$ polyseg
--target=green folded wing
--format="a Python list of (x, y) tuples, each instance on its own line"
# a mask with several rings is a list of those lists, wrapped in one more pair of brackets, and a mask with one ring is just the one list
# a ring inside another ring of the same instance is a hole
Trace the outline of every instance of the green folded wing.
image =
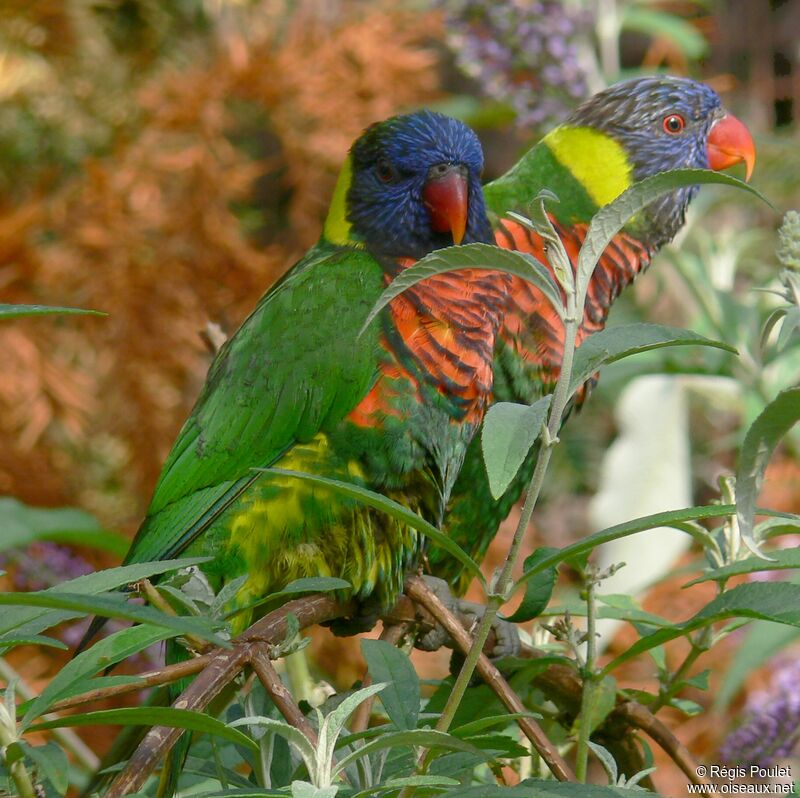
[(381, 268), (369, 254), (320, 243), (263, 297), (256, 308), (218, 353), (193, 412), (181, 430), (164, 467), (145, 520), (134, 541), (126, 561), (144, 561), (175, 556), (184, 550), (259, 474), (252, 469), (268, 467), (296, 443), (310, 441), (318, 432), (330, 430), (350, 412), (368, 391), (377, 375), (378, 325), (374, 324), (359, 338), (360, 328), (384, 286)]

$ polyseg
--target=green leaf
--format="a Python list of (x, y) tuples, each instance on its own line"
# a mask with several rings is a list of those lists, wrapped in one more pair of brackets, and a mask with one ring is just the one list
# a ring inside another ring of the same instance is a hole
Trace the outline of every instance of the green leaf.
[(130, 545), (129, 541), (118, 533), (103, 529), (93, 516), (82, 510), (71, 508), (40, 508), (30, 507), (12, 498), (4, 497), (0, 499), (0, 528), (2, 532), (0, 539), (0, 551), (21, 547), (38, 540), (46, 540), (90, 547), (123, 557)]
[(64, 727), (102, 725), (107, 724), (116, 725), (166, 726), (214, 735), (255, 751), (259, 750), (257, 744), (243, 733), (205, 713), (169, 707), (144, 707), (110, 709), (67, 716), (37, 723), (30, 727), (30, 731), (44, 730)]
[(100, 311), (68, 307), (36, 305), (0, 304), (0, 319), (10, 319), (29, 316), (54, 315), (83, 315), (106, 316), (107, 314)]
[(692, 717), (702, 713), (704, 708), (696, 702), (687, 699), (675, 698), (671, 698), (668, 704), (683, 713), (688, 717)]
[(298, 729), (283, 721), (263, 716), (248, 716), (235, 720), (227, 725), (231, 728), (247, 725), (265, 729), (273, 732), (285, 738), (289, 743), (293, 744), (302, 758), (309, 772), (313, 772), (316, 755), (314, 747), (305, 735)]
[(24, 593), (0, 593), (0, 606), (27, 606), (56, 609), (115, 618), (153, 625), (172, 630), (178, 634), (191, 634), (212, 642), (217, 646), (230, 647), (230, 643), (216, 634), (213, 629), (221, 627), (220, 622), (205, 618), (174, 616), (163, 613), (146, 606), (135, 605), (114, 594), (90, 596), (76, 594), (43, 591)]
[(631, 218), (661, 196), (678, 188), (704, 184), (719, 184), (739, 188), (752, 194), (770, 205), (763, 195), (747, 183), (720, 172), (702, 169), (680, 169), (661, 173), (647, 178), (631, 186), (612, 202), (600, 209), (592, 219), (579, 255), (577, 267), (577, 294), (579, 298), (585, 297), (590, 278), (603, 252), (614, 237)]
[(65, 752), (56, 744), (51, 742), (44, 745), (35, 747), (22, 740), (21, 745), (26, 756), (36, 767), (40, 776), (48, 780), (59, 795), (64, 795), (69, 787), (69, 764)]
[(313, 784), (296, 780), (291, 783), (291, 794), (292, 798), (335, 798), (339, 789), (339, 785), (332, 785), (325, 787), (318, 787)]
[(361, 758), (374, 752), (400, 746), (423, 746), (430, 749), (436, 749), (477, 753), (478, 749), (469, 743), (446, 733), (433, 730), (421, 729), (414, 729), (384, 734), (379, 738), (371, 741), (341, 759), (332, 772), (337, 775), (352, 763)]
[[(467, 738), (486, 729), (500, 726), (504, 727), (509, 725), (518, 719), (525, 718), (541, 718), (542, 716), (537, 713), (508, 713), (479, 719), (451, 729), (451, 733), (456, 736), (463, 738)], [(525, 660), (526, 663), (530, 661)]]
[(459, 787), (461, 783), (454, 779), (443, 776), (425, 775), (416, 775), (412, 776), (389, 779), (381, 785), (376, 785), (361, 791), (352, 796), (352, 798), (373, 798), (383, 793), (401, 789), (404, 787), (421, 787), (436, 788)]
[[(60, 592), (89, 595), (106, 592), (138, 581), (145, 578), (209, 561), (209, 557), (198, 557), (133, 564), (91, 573), (70, 580), (41, 592), (45, 594)], [(84, 613), (77, 611), (57, 611), (51, 612), (31, 607), (25, 607), (4, 612), (0, 621), (0, 646), (6, 646), (8, 633), (15, 631), (15, 636), (36, 634), (65, 620), (79, 617)]]
[(615, 707), (616, 703), (616, 681), (613, 677), (605, 675), (600, 681), (593, 682), (591, 686), (591, 697), (587, 711), (579, 716), (578, 724), (588, 724), (589, 734), (593, 733), (605, 720)]
[(516, 587), (549, 568), (555, 566), (564, 561), (572, 559), (591, 551), (599, 545), (661, 526), (671, 526), (685, 531), (684, 526), (687, 522), (715, 518), (721, 518), (732, 515), (735, 510), (734, 505), (709, 505), (656, 513), (616, 525), (594, 533), (569, 546), (555, 551), (533, 565), (520, 577), (515, 586)]
[(796, 307), (785, 309), (785, 315), (776, 344), (777, 351), (781, 351), (785, 348), (794, 332), (800, 328), (800, 308)]
[(689, 21), (680, 17), (675, 14), (638, 4), (625, 6), (622, 18), (622, 30), (641, 32), (654, 38), (667, 38), (679, 47), (687, 59), (694, 60), (704, 56), (708, 50), (708, 42), (701, 32)]
[(383, 292), (369, 314), (361, 331), (367, 328), (381, 310), (404, 291), (421, 281), (442, 273), (467, 269), (484, 269), (502, 271), (516, 276), (534, 285), (548, 298), (558, 312), (562, 313), (562, 305), (559, 292), (548, 269), (531, 255), (501, 248), (490, 244), (475, 243), (440, 249), (428, 254), (412, 266), (403, 270)]
[(643, 793), (641, 789), (631, 790), (622, 788), (572, 782), (558, 782), (554, 780), (527, 779), (512, 787), (505, 787), (487, 784), (459, 791), (458, 798), (623, 798), (627, 796), (631, 798), (642, 798)]
[(710, 581), (725, 580), (738, 575), (760, 572), (800, 568), (800, 548), (773, 550), (769, 552), (770, 560), (766, 561), (761, 557), (751, 557), (726, 566), (706, 571), (700, 576), (685, 584), (684, 588), (703, 582)]
[[(557, 577), (557, 566), (553, 565), (538, 572), (535, 577), (526, 581), (524, 597), (518, 609), (506, 620), (513, 623), (520, 623), (539, 616), (546, 608), (551, 598)], [(550, 547), (541, 547), (528, 556), (523, 565), (523, 575), (546, 558), (551, 557), (560, 550)]]
[(32, 634), (33, 635), (18, 637), (4, 637), (2, 641), (3, 647), (10, 646), (34, 645), (58, 648), (66, 651), (70, 648), (61, 641), (48, 636)]
[(573, 393), (602, 366), (635, 354), (667, 347), (696, 345), (722, 349), (735, 354), (737, 350), (728, 344), (710, 339), (691, 331), (662, 325), (645, 323), (635, 323), (607, 328), (591, 335), (576, 349), (570, 385), (570, 393)]
[(765, 620), (800, 627), (800, 585), (782, 582), (742, 584), (733, 588), (720, 595), (689, 620), (655, 632), (640, 639), (605, 667), (603, 673), (608, 674), (624, 662), (656, 646), (716, 622), (730, 618), (745, 618)]
[(165, 629), (144, 625), (118, 631), (99, 641), (76, 657), (71, 660), (60, 670), (28, 708), (21, 722), (24, 730), (33, 720), (46, 712), (52, 704), (59, 700), (74, 684), (93, 675), (155, 643), (171, 637), (173, 632)]
[(499, 402), (490, 407), (484, 419), (481, 436), (482, 451), (492, 496), (496, 499), (501, 498), (513, 480), (541, 432), (552, 397), (548, 394), (530, 406), (509, 402)]
[(273, 790), (254, 787), (250, 788), (233, 788), (193, 794), (191, 798), (287, 798), (287, 794), (285, 790)]
[(618, 778), (618, 771), (616, 762), (610, 752), (605, 748), (589, 740), (587, 742), (589, 747), (600, 762), (607, 774), (610, 785), (616, 785)]
[(707, 669), (690, 678), (684, 680), (684, 683), (689, 686), (705, 691), (709, 690), (709, 678), (711, 673), (711, 669)]
[(743, 540), (754, 554), (762, 556), (753, 536), (753, 527), (756, 510), (756, 503), (767, 465), (774, 449), (780, 440), (800, 418), (800, 388), (792, 388), (782, 392), (766, 406), (747, 431), (741, 448), (736, 480), (736, 500), (739, 529)]
[(326, 487), (339, 494), (356, 500), (382, 512), (409, 526), (425, 536), (439, 547), (445, 550), (458, 561), (485, 586), (486, 581), (477, 564), (456, 544), (446, 535), (434, 527), (422, 517), (395, 501), (378, 493), (354, 484), (302, 472), (273, 468), (267, 469), (254, 469), (265, 473), (293, 477)]
[(386, 683), (386, 687), (380, 694), (379, 698), (391, 721), (399, 729), (416, 729), (419, 713), (420, 684), (419, 678), (407, 655), (391, 644), (381, 640), (361, 639), (361, 649), (374, 683)]

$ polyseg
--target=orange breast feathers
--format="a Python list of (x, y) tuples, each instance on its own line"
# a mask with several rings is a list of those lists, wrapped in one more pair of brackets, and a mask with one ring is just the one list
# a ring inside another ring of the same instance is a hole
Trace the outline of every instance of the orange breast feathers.
[[(494, 341), (501, 323), (510, 285), (510, 278), (502, 273), (483, 270), (463, 270), (426, 278), (390, 302), (391, 323), (389, 331), (382, 336), (381, 343), (387, 353), (380, 367), (379, 378), (369, 393), (348, 418), (361, 426), (375, 426), (385, 414), (399, 416), (398, 391), (413, 385), (418, 402), (425, 401), (420, 390), (423, 383), (433, 386), (454, 404), (454, 420), (458, 423), (479, 423), (491, 395)], [(402, 262), (401, 266), (406, 267), (414, 262)]]
[[(501, 332), (503, 339), (527, 362), (539, 370), (544, 383), (554, 384), (559, 374), (564, 344), (564, 326), (556, 311), (542, 293), (531, 284), (517, 277), (512, 277), (509, 305)], [(612, 304), (622, 289), (631, 282), (649, 263), (651, 254), (648, 248), (630, 236), (622, 233), (616, 236), (603, 254), (590, 281), (582, 320), (578, 333), (578, 345), (590, 334), (603, 328)], [(554, 273), (547, 258), (547, 248), (541, 237), (520, 223), (506, 219), (501, 222), (496, 234), (496, 242), (498, 246), (531, 254), (545, 264)], [(561, 238), (574, 270), (587, 228), (587, 224), (576, 224), (570, 227), (563, 226), (550, 217)]]

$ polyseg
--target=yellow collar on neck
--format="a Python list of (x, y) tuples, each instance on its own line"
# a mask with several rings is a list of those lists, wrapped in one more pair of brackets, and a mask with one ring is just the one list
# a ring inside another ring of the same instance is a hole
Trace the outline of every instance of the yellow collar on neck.
[(349, 153), (340, 172), (335, 188), (329, 211), (324, 224), (323, 231), (324, 238), (335, 245), (352, 246), (363, 248), (364, 244), (353, 237), (352, 226), (347, 217), (347, 195), (352, 183), (352, 157)]
[(545, 137), (544, 141), (555, 157), (581, 183), (597, 206), (601, 207), (615, 199), (632, 184), (632, 168), (626, 152), (620, 144), (608, 135), (589, 127), (562, 125), (552, 131)]

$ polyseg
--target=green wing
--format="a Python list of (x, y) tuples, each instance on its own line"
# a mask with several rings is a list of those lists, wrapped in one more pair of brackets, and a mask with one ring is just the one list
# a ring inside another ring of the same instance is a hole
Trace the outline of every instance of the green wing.
[(384, 286), (381, 267), (366, 253), (320, 243), (265, 295), (234, 336), (225, 343), (212, 364), (203, 391), (168, 456), (144, 522), (132, 544), (126, 562), (171, 558), (183, 552), (259, 475), (252, 469), (269, 467), (295, 443), (308, 441), (337, 424), (367, 393), (377, 375), (378, 325), (374, 324), (359, 338), (361, 326)]

